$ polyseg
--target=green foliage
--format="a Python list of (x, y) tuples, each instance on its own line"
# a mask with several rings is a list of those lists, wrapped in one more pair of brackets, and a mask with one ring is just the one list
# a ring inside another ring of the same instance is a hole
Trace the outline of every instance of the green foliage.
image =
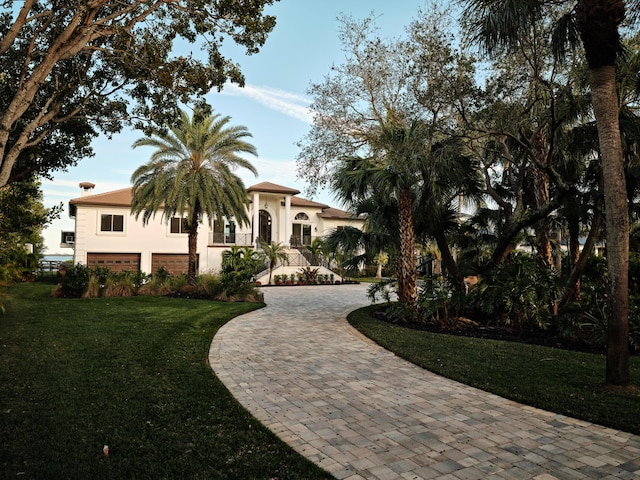
[(227, 264), (227, 270), (219, 275), (211, 274), (206, 274), (196, 277), (196, 285), (190, 285), (185, 274), (173, 276), (168, 274), (166, 270), (161, 268), (153, 278), (141, 271), (130, 271), (114, 272), (104, 267), (89, 268), (79, 264), (68, 269), (65, 275), (61, 277), (59, 287), (54, 296), (95, 298), (102, 297), (127, 297), (136, 295), (179, 296), (220, 300), (241, 300), (254, 301), (258, 299), (257, 290), (252, 278), (255, 267), (255, 259), (248, 255), (248, 261), (242, 266), (236, 265), (236, 271)]
[(220, 275), (207, 274), (199, 276), (197, 281), (198, 291), (202, 292), (206, 296), (210, 298), (218, 298), (222, 295), (224, 288)]
[(396, 324), (409, 323), (415, 323), (421, 321), (420, 313), (417, 309), (405, 302), (399, 301), (389, 305), (385, 312), (385, 317), (388, 322)]
[(107, 267), (97, 266), (91, 269), (91, 276), (96, 278), (99, 284), (104, 287), (107, 283), (109, 278), (115, 274)]
[(131, 296), (137, 294), (141, 287), (149, 281), (150, 277), (141, 271), (127, 271), (115, 272), (106, 267), (99, 266), (89, 269), (90, 278), (86, 288), (82, 296), (87, 298)]
[(14, 182), (0, 189), (0, 253), (1, 258), (6, 251), (20, 248), (27, 243), (33, 245), (33, 251), (37, 254), (41, 253), (44, 249), (42, 234), (42, 229), (59, 216), (62, 209), (62, 205), (55, 206), (49, 209), (45, 209), (42, 199), (41, 183), (32, 176)]
[[(34, 172), (42, 178), (76, 164), (78, 160), (91, 156), (90, 142), (101, 131), (110, 136), (136, 117), (135, 127), (144, 128), (152, 122), (158, 125), (173, 124), (179, 105), (190, 104), (196, 97), (200, 106), (205, 106), (202, 96), (217, 87), (221, 88), (229, 81), (242, 85), (245, 81), (238, 64), (225, 56), (224, 40), (241, 46), (249, 53), (257, 53), (275, 24), (275, 17), (265, 14), (264, 8), (278, 0), (259, 0), (244, 2), (207, 0), (180, 5), (167, 0), (137, 4), (97, 2), (88, 6), (66, 0), (61, 1), (17, 2), (9, 0), (4, 6), (0, 19), (0, 36), (4, 43), (0, 60), (0, 100), (5, 107), (0, 114), (1, 124), (13, 126), (0, 132), (0, 188), (10, 179), (23, 177)], [(207, 52), (203, 55), (174, 56), (177, 43), (191, 44), (194, 52), (202, 48)]]
[(38, 255), (34, 253), (29, 253), (22, 245), (17, 245), (12, 248), (6, 249), (0, 253), (0, 265), (4, 270), (4, 277), (11, 282), (15, 282), (33, 279), (38, 268), (39, 260)]
[(317, 277), (319, 270), (318, 268), (314, 268), (307, 266), (308, 267), (301, 268), (298, 272), (298, 277), (303, 281), (308, 284), (312, 284), (317, 282)]
[(153, 276), (153, 279), (161, 282), (167, 280), (171, 275), (167, 269), (163, 266), (161, 266), (156, 272)]
[[(602, 257), (592, 256), (588, 261), (585, 273), (581, 281), (581, 302), (570, 304), (561, 311), (557, 321), (557, 330), (562, 337), (574, 340), (583, 344), (603, 347), (607, 346), (607, 333), (609, 318), (609, 312), (607, 302), (608, 293), (606, 259)], [(636, 283), (638, 279), (638, 257), (632, 253), (630, 263), (630, 288), (631, 294), (629, 298), (629, 345), (632, 350), (640, 351), (640, 295), (634, 292)]]
[(78, 298), (82, 297), (88, 287), (90, 278), (90, 268), (79, 263), (66, 270), (65, 274), (60, 277), (60, 285), (63, 297)]
[(269, 266), (269, 283), (271, 283), (271, 275), (273, 270), (280, 261), (283, 264), (289, 264), (289, 258), (284, 247), (281, 243), (272, 241), (267, 244), (263, 243), (261, 246), (262, 253), (268, 262)]
[(264, 253), (256, 251), (249, 247), (240, 247), (234, 246), (230, 250), (224, 251), (223, 256), (221, 274), (222, 297), (231, 300), (255, 295), (257, 291), (254, 280), (254, 276), (264, 267), (265, 257)]
[(519, 331), (531, 331), (548, 328), (551, 319), (552, 307), (558, 298), (559, 290), (557, 285), (558, 279), (555, 273), (546, 266), (540, 264), (534, 257), (524, 254), (517, 254), (509, 261), (500, 265), (490, 272), (482, 277), (480, 282), (474, 287), (469, 296), (471, 305), (486, 315), (492, 322)]
[(419, 295), (418, 304), (421, 317), (425, 322), (444, 324), (449, 320), (458, 315), (466, 307), (466, 302), (465, 293), (459, 289), (454, 287), (448, 279), (438, 276), (425, 279), (423, 284), (419, 290)]
[(188, 215), (189, 232), (188, 239), (189, 260), (188, 271), (189, 283), (195, 286), (196, 270), (196, 241), (192, 242), (205, 213), (210, 219), (234, 218), (242, 225), (250, 223), (245, 209), (248, 201), (243, 182), (234, 172), (240, 166), (257, 175), (256, 169), (239, 154), (246, 153), (257, 156), (255, 147), (243, 139), (251, 135), (244, 126), (229, 126), (230, 118), (217, 115), (205, 116), (197, 109), (191, 118), (183, 111), (179, 125), (169, 128), (168, 132), (158, 129), (134, 143), (133, 148), (148, 146), (155, 149), (149, 161), (136, 169), (132, 175), (133, 195), (131, 210), (136, 219), (142, 214), (144, 225), (160, 211), (165, 222), (176, 216)]
[(367, 296), (371, 301), (373, 303), (377, 302), (379, 297), (387, 303), (387, 305), (391, 305), (392, 299), (395, 298), (396, 291), (397, 285), (395, 280), (382, 280), (376, 283), (373, 283), (368, 287), (367, 292)]

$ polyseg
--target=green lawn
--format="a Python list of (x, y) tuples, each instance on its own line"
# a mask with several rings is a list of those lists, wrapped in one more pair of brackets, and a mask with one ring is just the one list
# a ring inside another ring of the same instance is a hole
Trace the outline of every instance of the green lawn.
[[(564, 414), (640, 435), (640, 396), (618, 394), (607, 391), (602, 387), (605, 376), (605, 356), (523, 344), (432, 333), (404, 328), (374, 319), (369, 313), (374, 306), (353, 312), (348, 318), (353, 326), (385, 348), (421, 367), (441, 375), (520, 402), (551, 411)], [(631, 359), (636, 392), (640, 392), (640, 357), (636, 356)]]
[[(38, 282), (13, 286), (4, 301), (7, 311), (0, 319), (0, 478), (51, 479), (326, 479), (331, 477), (297, 454), (257, 422), (233, 399), (206, 363), (209, 345), (216, 332), (226, 321), (261, 305), (149, 297), (82, 299), (54, 299), (49, 295), (54, 285)], [(103, 445), (109, 445), (110, 457), (103, 456)]]

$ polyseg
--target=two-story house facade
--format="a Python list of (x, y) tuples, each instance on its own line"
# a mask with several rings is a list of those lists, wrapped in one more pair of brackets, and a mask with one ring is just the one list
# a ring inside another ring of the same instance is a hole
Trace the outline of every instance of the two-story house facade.
[[(74, 262), (92, 267), (103, 266), (115, 271), (136, 270), (152, 273), (163, 267), (173, 274), (186, 272), (188, 258), (187, 225), (183, 218), (177, 217), (165, 220), (160, 212), (144, 226), (141, 215), (137, 220), (131, 212), (132, 187), (100, 194), (93, 194), (94, 184), (83, 181), (80, 185), (82, 195), (69, 201), (69, 214), (75, 221)], [(214, 219), (205, 217), (198, 229), (198, 271), (202, 273), (220, 271), (223, 252), (234, 245), (257, 247), (261, 241), (282, 243), (286, 248), (310, 244), (313, 238), (326, 236), (336, 229), (348, 225), (362, 229), (364, 220), (349, 213), (326, 205), (299, 197), (298, 190), (264, 181), (247, 189), (249, 204), (247, 210), (249, 225), (241, 225), (232, 218)]]

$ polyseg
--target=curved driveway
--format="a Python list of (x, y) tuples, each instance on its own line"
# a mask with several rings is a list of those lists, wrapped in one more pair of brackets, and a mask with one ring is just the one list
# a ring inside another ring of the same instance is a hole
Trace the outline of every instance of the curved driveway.
[(216, 374), (238, 400), (258, 419), (296, 450), (340, 479), (533, 479), (542, 480), (596, 478), (613, 479), (640, 479), (640, 437), (521, 405), (438, 376), (402, 360), (363, 337), (346, 323), (345, 316), (351, 310), (368, 304), (365, 285), (263, 288), (267, 307), (236, 318), (219, 330), (211, 345), (209, 361)]

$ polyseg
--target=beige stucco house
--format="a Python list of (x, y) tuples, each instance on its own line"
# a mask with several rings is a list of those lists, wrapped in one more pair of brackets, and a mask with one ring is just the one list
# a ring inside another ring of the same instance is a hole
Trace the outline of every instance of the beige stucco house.
[[(167, 223), (159, 213), (144, 226), (141, 217), (137, 220), (130, 212), (132, 197), (132, 187), (100, 194), (93, 194), (94, 184), (83, 181), (80, 185), (82, 195), (69, 201), (70, 216), (75, 219), (75, 231), (73, 236), (74, 262), (91, 266), (105, 266), (115, 271), (138, 270), (151, 274), (163, 266), (173, 274), (187, 272), (187, 234), (182, 218), (171, 218)], [(200, 273), (220, 271), (223, 252), (233, 245), (259, 247), (258, 241), (279, 242), (289, 249), (292, 255), (297, 254), (296, 247), (307, 245), (316, 237), (324, 237), (336, 229), (348, 225), (362, 229), (363, 219), (324, 204), (301, 198), (298, 190), (266, 182), (251, 186), (247, 190), (249, 204), (247, 212), (251, 225), (240, 226), (232, 219), (217, 220), (205, 217), (198, 231), (198, 269)]]

